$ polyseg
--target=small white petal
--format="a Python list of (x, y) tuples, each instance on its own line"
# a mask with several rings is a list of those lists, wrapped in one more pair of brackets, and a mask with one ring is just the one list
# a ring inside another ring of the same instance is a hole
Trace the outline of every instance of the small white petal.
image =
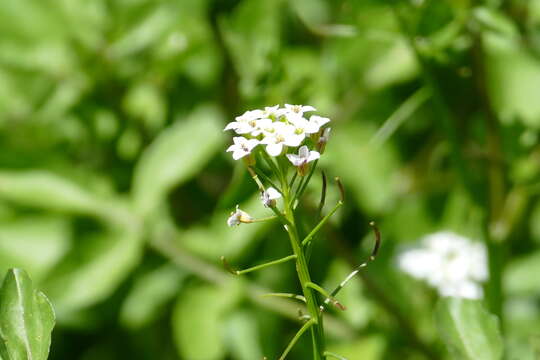
[(299, 146), (305, 138), (305, 134), (288, 134), (283, 142), (285, 145), (293, 147)]
[(302, 158), (307, 158), (309, 155), (309, 151), (308, 147), (304, 145), (300, 147), (298, 152), (298, 156)]
[(307, 161), (308, 162), (310, 162), (316, 160), (320, 158), (320, 156), (319, 152), (315, 151), (310, 151), (309, 154)]
[(281, 153), (283, 149), (283, 144), (281, 143), (275, 143), (273, 144), (269, 144), (266, 146), (266, 150), (269, 155), (274, 156), (279, 156)]
[(289, 160), (293, 165), (297, 167), (302, 165), (303, 162), (303, 158), (295, 154), (288, 154), (286, 155)]
[(242, 150), (235, 150), (232, 156), (234, 160), (238, 160), (244, 157), (250, 153)]
[(270, 200), (274, 200), (280, 198), (281, 198), (281, 194), (274, 188), (273, 187), (269, 187), (266, 191)]
[(228, 123), (224, 129), (224, 131), (231, 130), (236, 130), (237, 126), (238, 128), (238, 123), (236, 122), (232, 122)]
[(326, 123), (330, 122), (330, 119), (325, 117), (323, 117), (316, 115), (312, 115), (309, 120), (311, 122), (319, 126), (319, 128), (326, 124)]

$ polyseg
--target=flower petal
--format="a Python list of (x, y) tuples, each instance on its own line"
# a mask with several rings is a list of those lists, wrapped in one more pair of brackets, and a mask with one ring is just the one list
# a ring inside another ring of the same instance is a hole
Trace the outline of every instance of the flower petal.
[(269, 144), (266, 146), (266, 150), (269, 155), (274, 156), (279, 156), (281, 153), (283, 149), (283, 144), (281, 143), (275, 143), (273, 144)]

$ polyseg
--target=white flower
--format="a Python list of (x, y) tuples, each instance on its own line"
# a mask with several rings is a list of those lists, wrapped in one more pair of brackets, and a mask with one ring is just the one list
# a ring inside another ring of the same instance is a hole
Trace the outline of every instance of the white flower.
[(263, 117), (268, 118), (272, 118), (275, 120), (279, 119), (282, 115), (284, 115), (286, 110), (284, 109), (280, 109), (278, 104), (274, 106), (270, 107), (265, 107), (263, 111)]
[(323, 126), (329, 122), (330, 122), (330, 119), (316, 115), (312, 115), (309, 120), (309, 122), (313, 124), (315, 126), (317, 126), (317, 131)]
[(258, 136), (265, 133), (273, 131), (274, 128), (272, 120), (268, 118), (265, 118), (257, 120), (254, 128), (251, 132), (252, 137), (253, 136)]
[(300, 145), (303, 140), (302, 136), (298, 134), (295, 134), (295, 130), (294, 126), (280, 122), (273, 123), (271, 129), (264, 130), (264, 138), (260, 142), (261, 144), (265, 144), (267, 153), (272, 156), (279, 156), (283, 151), (283, 146), (290, 146), (295, 147)]
[(302, 117), (291, 117), (289, 120), (291, 124), (295, 127), (295, 133), (301, 135), (309, 134), (313, 134), (319, 132), (320, 127), (316, 124)]
[(250, 215), (240, 209), (238, 205), (237, 204), (235, 211), (231, 213), (230, 217), (227, 220), (227, 225), (230, 227), (237, 226), (241, 224), (239, 223), (250, 223), (254, 220), (253, 219)]
[(269, 187), (269, 188), (262, 192), (261, 195), (261, 200), (264, 206), (267, 207), (271, 207), (275, 206), (276, 200), (277, 199), (281, 198), (281, 194), (274, 188), (273, 187)]
[(293, 115), (302, 116), (306, 112), (316, 111), (316, 109), (312, 106), (306, 105), (308, 106), (301, 105), (297, 105), (285, 104), (285, 109), (288, 110), (288, 113)]
[(263, 111), (258, 109), (256, 110), (246, 111), (243, 115), (236, 117), (234, 122), (230, 122), (224, 129), (224, 131), (231, 130), (235, 130), (236, 133), (241, 134), (246, 134), (252, 132), (255, 128), (258, 120), (263, 117)]
[(234, 137), (233, 139), (234, 145), (231, 145), (225, 152), (233, 152), (232, 156), (235, 161), (250, 154), (253, 148), (257, 146), (260, 143), (259, 140), (253, 139), (247, 139), (243, 137)]
[(308, 147), (304, 145), (299, 148), (298, 155), (294, 154), (286, 154), (287, 157), (294, 166), (298, 168), (300, 175), (304, 175), (306, 172), (308, 163), (315, 160), (320, 158), (320, 154), (316, 151), (309, 151)]
[(416, 278), (424, 280), (431, 286), (437, 289), (441, 296), (452, 296), (477, 299), (482, 297), (482, 289), (479, 283), (487, 280), (488, 274), (486, 252), (484, 245), (450, 232), (439, 232), (423, 237), (421, 246), (404, 251), (399, 257), (398, 262), (399, 266), (403, 271)]

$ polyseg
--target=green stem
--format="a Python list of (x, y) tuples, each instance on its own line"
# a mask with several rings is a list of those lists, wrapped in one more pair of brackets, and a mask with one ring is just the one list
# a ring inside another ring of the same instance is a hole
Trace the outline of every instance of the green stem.
[(292, 348), (296, 343), (304, 332), (315, 324), (315, 323), (314, 319), (311, 319), (305, 323), (296, 334), (290, 342), (289, 344), (280, 357), (279, 360), (284, 360), (285, 358)]
[(302, 246), (305, 246), (313, 237), (328, 220), (343, 204), (343, 202), (339, 201), (333, 209), (320, 221), (317, 225), (305, 238), (302, 242)]
[(271, 266), (283, 263), (292, 260), (296, 258), (296, 255), (291, 255), (286, 257), (272, 261), (249, 268), (242, 270), (232, 270), (228, 265), (228, 264), (223, 256), (222, 255), (221, 259), (225, 266), (232, 274), (236, 275), (240, 275), (251, 272), (255, 271)]
[(284, 198), (285, 210), (285, 216), (288, 222), (287, 228), (293, 252), (296, 256), (296, 268), (306, 302), (306, 306), (313, 326), (311, 330), (312, 334), (313, 350), (313, 360), (324, 360), (325, 341), (323, 327), (323, 319), (319, 310), (319, 306), (313, 289), (308, 286), (311, 282), (308, 266), (301, 244), (296, 225), (293, 209), (289, 201), (290, 193), (286, 183), (285, 184)]
[(275, 297), (290, 298), (294, 299), (299, 300), (305, 303), (306, 301), (304, 297), (300, 295), (289, 293), (268, 293), (261, 296), (266, 297)]
[(294, 200), (298, 200), (298, 202), (305, 191), (310, 180), (317, 166), (318, 162), (318, 160), (314, 160), (313, 164), (307, 177), (302, 185), (302, 186), (298, 191), (293, 201), (294, 203)]

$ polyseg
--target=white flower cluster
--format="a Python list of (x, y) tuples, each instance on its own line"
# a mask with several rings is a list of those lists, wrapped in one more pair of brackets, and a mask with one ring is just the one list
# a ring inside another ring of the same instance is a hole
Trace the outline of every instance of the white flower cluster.
[[(324, 125), (328, 123), (330, 119), (311, 114), (308, 120), (303, 114), (317, 110), (311, 106), (285, 104), (283, 109), (278, 105), (262, 109), (251, 110), (236, 118), (226, 126), (224, 130), (234, 130), (239, 136), (233, 138), (234, 144), (228, 148), (226, 152), (232, 152), (233, 159), (237, 160), (250, 154), (257, 145), (264, 145), (267, 153), (274, 157), (286, 153), (288, 147), (299, 147), (308, 143), (307, 139), (311, 139), (311, 143), (316, 146), (319, 152), (313, 151), (309, 152), (307, 146), (304, 152), (308, 151), (308, 156), (313, 159), (318, 157), (328, 139), (330, 129), (321, 129)], [(313, 156), (313, 152), (318, 153)]]
[(426, 236), (422, 239), (420, 246), (406, 250), (399, 255), (398, 264), (401, 270), (416, 278), (426, 281), (431, 286), (437, 289), (440, 295), (473, 299), (479, 299), (483, 297), (483, 291), (480, 283), (486, 281), (488, 277), (486, 250), (484, 244), (475, 242), (451, 232), (438, 232)]

